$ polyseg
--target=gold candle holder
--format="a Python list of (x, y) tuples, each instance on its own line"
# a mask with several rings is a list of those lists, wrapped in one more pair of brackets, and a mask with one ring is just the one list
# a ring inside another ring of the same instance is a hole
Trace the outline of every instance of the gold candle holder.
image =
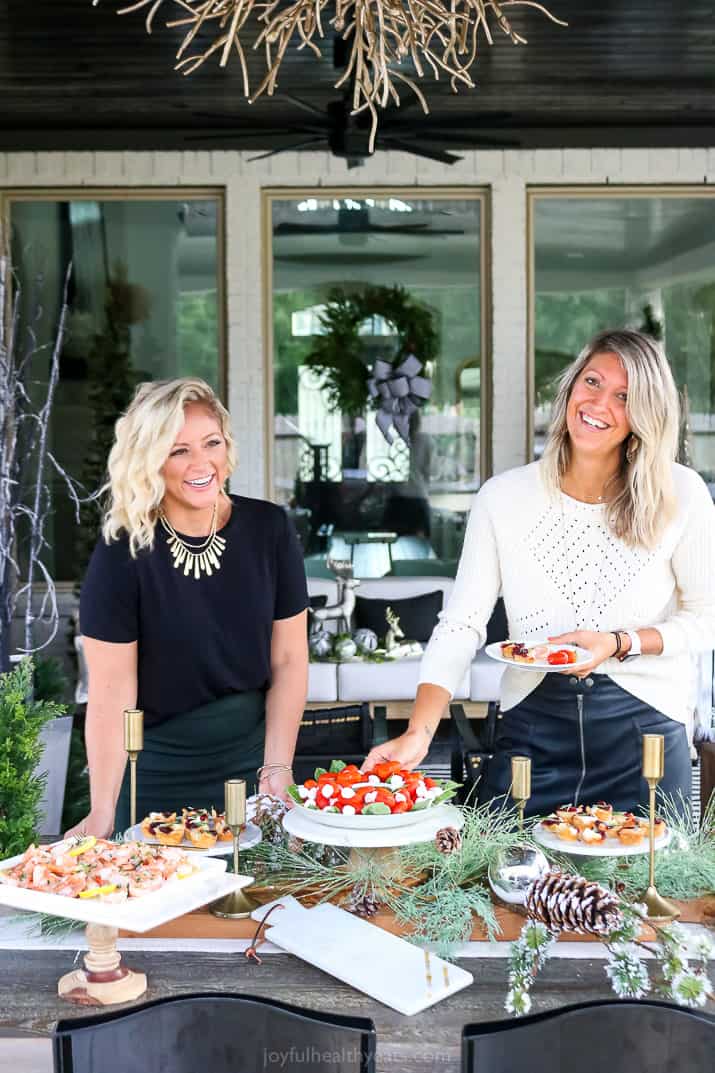
[(130, 766), (130, 822), (132, 827), (136, 825), (136, 793), (137, 787), (136, 768), (138, 753), (142, 751), (144, 742), (143, 729), (144, 714), (142, 710), (134, 709), (124, 709), (124, 746), (129, 758)]
[(656, 788), (664, 773), (664, 736), (655, 734), (645, 734), (642, 739), (642, 774), (649, 786), (649, 880), (647, 890), (640, 896), (640, 900), (646, 905), (648, 918), (652, 920), (670, 921), (680, 916), (680, 910), (669, 901), (660, 895), (655, 887), (655, 798)]
[(512, 784), (511, 794), (519, 812), (519, 823), (522, 830), (524, 825), (524, 812), (525, 806), (531, 795), (531, 757), (513, 756), (511, 762)]
[[(235, 875), (240, 874), (239, 861), (239, 838), (241, 829), (246, 825), (246, 782), (241, 779), (229, 779), (224, 784), (226, 822), (233, 836), (233, 870)], [(213, 903), (210, 907), (211, 914), (224, 918), (237, 919), (249, 917), (255, 906), (242, 890), (234, 891)]]

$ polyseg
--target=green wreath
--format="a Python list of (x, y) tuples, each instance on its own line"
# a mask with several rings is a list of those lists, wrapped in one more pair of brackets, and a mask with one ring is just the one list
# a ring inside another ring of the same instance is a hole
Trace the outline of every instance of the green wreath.
[(325, 372), (324, 384), (330, 409), (354, 418), (364, 413), (368, 402), (368, 381), (370, 370), (358, 327), (368, 318), (380, 316), (395, 327), (398, 338), (397, 350), (392, 356), (384, 354), (384, 359), (395, 365), (412, 352), (423, 364), (435, 358), (438, 347), (438, 337), (432, 312), (423, 304), (414, 300), (403, 287), (366, 286), (361, 292), (348, 293), (341, 288), (331, 289), (321, 321), (326, 333), (315, 337), (312, 348), (306, 359), (307, 366)]

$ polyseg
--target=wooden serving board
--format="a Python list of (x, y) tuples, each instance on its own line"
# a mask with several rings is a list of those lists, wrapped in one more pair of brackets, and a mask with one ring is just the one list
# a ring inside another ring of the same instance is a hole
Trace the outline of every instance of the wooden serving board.
[[(144, 933), (142, 937), (149, 938), (233, 939), (252, 938), (256, 929), (256, 923), (250, 919), (228, 920), (213, 916), (206, 907), (178, 918), (151, 931)], [(683, 902), (675, 902), (681, 910), (681, 923), (705, 923), (715, 928), (715, 896)], [(495, 913), (502, 932), (498, 936), (499, 941), (509, 942), (518, 938), (525, 920), (524, 915), (496, 904)], [(405, 935), (410, 933), (398, 925), (393, 914), (379, 913), (370, 920), (374, 924), (394, 934)], [(597, 937), (564, 932), (559, 938), (563, 941), (593, 942), (598, 941)], [(472, 941), (486, 941), (487, 935), (483, 927), (476, 925), (471, 937)], [(140, 937), (128, 931), (120, 931), (120, 937)], [(653, 937), (645, 933), (650, 930), (645, 928), (643, 938)]]

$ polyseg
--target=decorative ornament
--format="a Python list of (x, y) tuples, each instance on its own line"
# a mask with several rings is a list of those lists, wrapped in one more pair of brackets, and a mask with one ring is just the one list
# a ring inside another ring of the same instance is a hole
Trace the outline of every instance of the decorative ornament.
[(399, 645), (399, 641), (404, 639), (404, 633), (401, 628), (399, 618), (394, 612), (392, 608), (388, 606), (385, 611), (385, 615), (388, 628), (385, 637), (385, 650), (389, 653), (395, 650)]
[(309, 637), (309, 650), (311, 655), (318, 659), (323, 659), (330, 655), (332, 651), (333, 641), (333, 635), (328, 631), (324, 629), (318, 629), (311, 633)]
[(357, 645), (350, 636), (347, 637), (341, 637), (336, 640), (333, 646), (333, 652), (336, 657), (341, 660), (346, 660), (351, 659), (357, 655)]
[[(379, 0), (311, 0), (295, 0), (286, 4), (276, 0), (169, 0), (179, 8), (178, 17), (166, 23), (168, 28), (185, 27), (185, 36), (176, 54), (176, 69), (189, 75), (211, 56), (217, 56), (223, 68), (235, 51), (242, 71), (244, 96), (253, 101), (265, 92), (271, 97), (277, 86), (279, 69), (292, 39), (299, 50), (307, 46), (319, 60), (322, 56), (317, 41), (325, 37), (325, 25), (349, 43), (350, 54), (345, 70), (334, 86), (352, 85), (353, 115), (368, 109), (372, 117), (371, 154), (377, 129), (377, 109), (400, 103), (397, 85), (406, 84), (416, 95), (426, 115), (429, 110), (424, 95), (413, 80), (401, 72), (408, 65), (422, 79), (426, 68), (436, 79), (444, 71), (455, 93), (459, 85), (474, 88), (471, 68), (477, 56), (482, 33), (488, 45), (493, 44), (490, 20), (516, 45), (527, 43), (504, 14), (507, 7), (522, 6), (534, 8), (558, 25), (566, 25), (535, 0), (418, 0), (408, 3)], [(251, 96), (244, 45), (247, 38), (265, 54), (267, 71), (257, 90)], [(149, 8), (145, 23), (148, 34), (164, 0), (139, 0), (118, 10), (119, 15)], [(212, 33), (210, 44), (192, 49), (200, 30)], [(256, 22), (261, 29), (256, 39)]]
[(375, 651), (378, 646), (378, 638), (376, 632), (368, 628), (361, 628), (353, 632), (352, 637), (357, 649), (361, 653), (370, 653)]
[(287, 841), (287, 848), (291, 853), (300, 854), (303, 852), (304, 844), (303, 840), (296, 836), (291, 835)]
[(201, 545), (193, 546), (186, 543), (178, 535), (162, 510), (159, 514), (159, 519), (167, 535), (167, 545), (173, 559), (173, 566), (178, 569), (183, 566), (184, 576), (192, 576), (198, 581), (203, 573), (210, 577), (214, 571), (218, 571), (221, 565), (220, 558), (225, 548), (226, 540), (217, 533), (218, 506), (215, 502), (210, 534)]
[(525, 903), (528, 917), (541, 922), (552, 932), (569, 931), (599, 935), (608, 935), (623, 924), (623, 915), (616, 895), (596, 883), (577, 876), (552, 871), (535, 880), (527, 892)]
[(429, 380), (417, 374), (422, 370), (422, 363), (411, 353), (407, 358), (396, 367), (382, 359), (376, 359), (373, 368), (373, 376), (368, 379), (368, 392), (377, 405), (376, 423), (389, 445), (394, 441), (393, 429), (408, 445), (410, 441), (409, 430), (410, 418), (431, 395), (432, 384)]
[(397, 338), (394, 360), (399, 365), (410, 355), (418, 354), (421, 362), (431, 362), (437, 356), (439, 341), (432, 311), (414, 298), (402, 287), (366, 286), (359, 292), (347, 292), (340, 288), (331, 289), (320, 317), (322, 333), (314, 337), (311, 350), (305, 360), (309, 367), (323, 372), (323, 386), (326, 392), (328, 405), (332, 410), (349, 417), (362, 416), (371, 397), (368, 388), (370, 373), (364, 338), (360, 333), (361, 325), (377, 317), (391, 325)]
[(446, 827), (437, 831), (435, 838), (435, 844), (438, 851), (443, 854), (448, 855), (460, 850), (462, 845), (462, 837), (459, 831), (453, 827)]
[(489, 885), (496, 896), (503, 902), (510, 905), (524, 905), (527, 892), (534, 882), (546, 874), (550, 867), (546, 857), (540, 850), (528, 845), (517, 845), (499, 853), (489, 868), (488, 875)]
[(268, 794), (259, 794), (255, 799), (255, 812), (252, 820), (261, 830), (262, 838), (264, 842), (276, 845), (282, 844), (284, 839), (283, 818), (287, 810), (285, 803), (281, 799)]
[(377, 914), (379, 910), (379, 903), (373, 890), (369, 890), (363, 885), (356, 885), (352, 889), (345, 904), (345, 908), (356, 915), (365, 918), (369, 918)]

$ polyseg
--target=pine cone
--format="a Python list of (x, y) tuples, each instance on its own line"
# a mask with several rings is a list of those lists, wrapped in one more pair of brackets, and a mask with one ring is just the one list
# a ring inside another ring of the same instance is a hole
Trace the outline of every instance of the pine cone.
[(286, 811), (286, 805), (281, 799), (268, 794), (257, 795), (255, 813), (252, 821), (258, 825), (261, 831), (263, 841), (273, 844), (279, 844), (283, 841), (284, 833), (282, 821)]
[(290, 836), (287, 842), (287, 848), (291, 853), (296, 854), (302, 853), (304, 844), (303, 840), (296, 836)]
[(352, 890), (345, 904), (345, 908), (350, 912), (364, 918), (369, 918), (375, 915), (379, 909), (379, 903), (373, 892), (364, 888), (355, 886)]
[(462, 838), (460, 832), (453, 827), (447, 827), (439, 830), (435, 836), (435, 844), (438, 851), (446, 855), (453, 853), (461, 849), (462, 843)]
[(579, 876), (567, 875), (557, 871), (551, 871), (534, 881), (527, 892), (525, 903), (528, 917), (543, 922), (552, 932), (569, 931), (601, 935), (607, 934), (621, 926), (623, 918), (616, 896), (596, 883)]

